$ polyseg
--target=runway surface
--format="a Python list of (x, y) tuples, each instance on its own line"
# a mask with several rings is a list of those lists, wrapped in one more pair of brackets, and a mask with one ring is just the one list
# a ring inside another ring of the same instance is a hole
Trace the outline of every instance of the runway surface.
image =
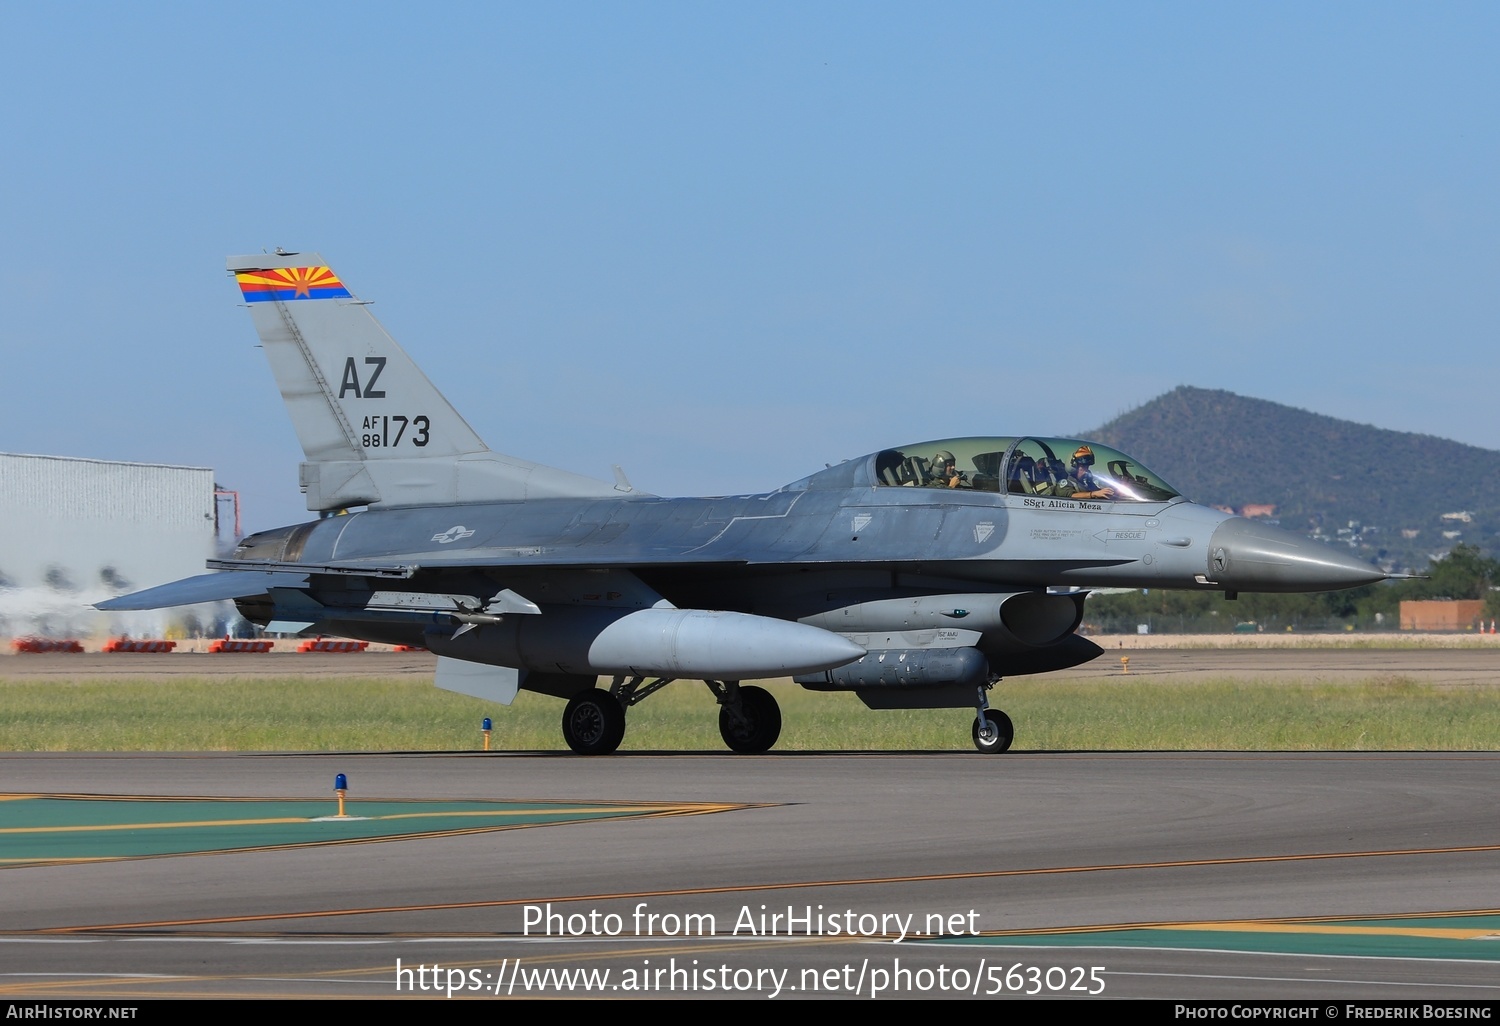
[[(359, 843), (342, 843), (325, 822), (289, 845), (300, 812), (215, 801), (169, 854), (142, 856), (141, 834), (185, 829), (154, 804), (119, 802), (109, 831), (67, 817), (98, 802), (54, 802), (45, 818), (21, 817), (38, 799), (0, 800), (0, 859), (25, 849), (35, 861), (0, 869), (0, 998), (349, 997), (515, 996), (876, 997), (1102, 997), (1480, 1000), (1500, 1000), (1500, 753), (1021, 753), (1005, 754), (774, 754), (757, 757), (636, 753), (594, 760), (559, 754), (244, 755), (0, 754), (0, 788), (9, 795), (126, 795), (332, 801), (333, 774), (349, 776), (351, 814), (368, 805)], [(1454, 686), (1484, 686), (1488, 653), (1354, 652), (1273, 653), (1330, 662), (1327, 673), (1447, 673)], [(381, 841), (373, 822), (405, 801), (421, 812), (488, 816), (508, 802), (555, 803), (578, 814), (452, 831), (442, 824)], [(1233, 672), (1267, 676), (1270, 652), (1141, 652), (1182, 673), (1224, 673), (1224, 659), (1255, 662)], [(266, 850), (233, 849), (203, 826), (268, 832)], [(50, 841), (62, 852), (106, 861), (47, 862)]]

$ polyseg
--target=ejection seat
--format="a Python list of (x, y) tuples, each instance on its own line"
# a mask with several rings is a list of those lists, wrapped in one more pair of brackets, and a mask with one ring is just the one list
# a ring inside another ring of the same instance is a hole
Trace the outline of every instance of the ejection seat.
[(919, 456), (912, 456), (906, 458), (896, 470), (900, 485), (911, 487), (920, 487), (929, 485), (932, 481), (929, 460)]

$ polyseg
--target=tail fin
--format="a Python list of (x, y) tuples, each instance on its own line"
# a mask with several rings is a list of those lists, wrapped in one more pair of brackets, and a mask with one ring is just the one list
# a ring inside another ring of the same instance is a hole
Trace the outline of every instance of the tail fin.
[(358, 505), (396, 506), (551, 497), (618, 496), (617, 486), (492, 452), (371, 314), (366, 302), (357, 299), (317, 254), (283, 254), (231, 257), (227, 260), (249, 309), (306, 456), (299, 473), (309, 510), (324, 511)]

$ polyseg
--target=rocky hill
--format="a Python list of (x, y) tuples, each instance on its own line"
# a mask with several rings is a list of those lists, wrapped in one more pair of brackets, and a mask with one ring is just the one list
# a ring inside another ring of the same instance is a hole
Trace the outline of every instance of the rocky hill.
[[(1385, 430), (1228, 392), (1183, 386), (1082, 435), (1113, 446), (1136, 457), (1193, 501), (1269, 516), (1283, 527), (1345, 546), (1394, 569), (1418, 569), (1459, 542), (1476, 545), (1492, 556), (1500, 546), (1500, 452), (1424, 435)], [(1271, 505), (1275, 512), (1254, 509)]]

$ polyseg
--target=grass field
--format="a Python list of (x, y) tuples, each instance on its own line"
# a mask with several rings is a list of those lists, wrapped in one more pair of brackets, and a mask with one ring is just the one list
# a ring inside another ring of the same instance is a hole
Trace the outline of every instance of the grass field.
[[(474, 750), (481, 747), (481, 718), (493, 718), (492, 749), (561, 751), (561, 701), (524, 692), (509, 709), (438, 690), (425, 681), (382, 679), (215, 679), (0, 682), (0, 749), (11, 751), (413, 751)], [(1301, 686), (1241, 679), (1166, 683), (1144, 675), (1125, 681), (1006, 681), (991, 693), (991, 702), (1014, 718), (1017, 750), (1493, 750), (1500, 747), (1500, 689), (1442, 689), (1401, 677)], [(773, 686), (786, 721), (776, 750), (969, 750), (972, 713), (961, 710), (869, 712), (852, 695), (811, 693), (792, 686)], [(623, 751), (678, 750), (723, 752), (713, 699), (703, 686), (679, 682), (632, 709)]]

